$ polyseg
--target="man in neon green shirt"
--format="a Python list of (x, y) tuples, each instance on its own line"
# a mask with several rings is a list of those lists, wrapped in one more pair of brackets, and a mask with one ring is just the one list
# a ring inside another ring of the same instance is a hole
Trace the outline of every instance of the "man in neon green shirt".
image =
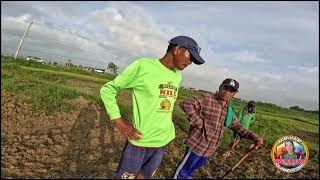
[[(131, 64), (120, 74), (112, 81), (108, 82), (101, 88), (100, 93), (110, 119), (114, 121), (115, 125), (128, 141), (125, 146), (114, 178), (151, 178), (157, 168), (160, 164), (168, 143), (175, 138), (175, 129), (172, 120), (172, 113), (174, 104), (178, 95), (178, 91), (182, 77), (180, 72), (193, 62), (196, 64), (203, 64), (204, 62), (200, 55), (200, 49), (197, 43), (192, 38), (185, 36), (177, 36), (169, 41), (169, 45), (166, 54), (160, 59), (142, 58), (137, 60)], [(133, 107), (133, 118), (131, 123), (122, 118), (115, 97), (120, 89), (132, 89)]]
[[(246, 106), (240, 110), (238, 114), (238, 118), (243, 126), (244, 128), (249, 129), (250, 123), (254, 122), (255, 120), (256, 104), (254, 101), (250, 101)], [(228, 150), (221, 156), (224, 157), (224, 158), (229, 156), (233, 153), (235, 152), (235, 147), (239, 144), (241, 139), (239, 135), (237, 135), (234, 131), (234, 139), (232, 143), (230, 144)]]

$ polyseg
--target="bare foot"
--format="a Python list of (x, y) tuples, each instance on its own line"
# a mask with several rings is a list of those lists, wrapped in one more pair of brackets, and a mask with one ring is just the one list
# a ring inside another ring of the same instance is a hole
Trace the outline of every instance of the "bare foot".
[(230, 155), (235, 153), (235, 151), (236, 150), (232, 149), (227, 151), (221, 156), (224, 158), (226, 158), (230, 156)]
[(231, 153), (232, 152), (228, 151), (226, 152), (221, 156), (224, 158), (229, 157)]

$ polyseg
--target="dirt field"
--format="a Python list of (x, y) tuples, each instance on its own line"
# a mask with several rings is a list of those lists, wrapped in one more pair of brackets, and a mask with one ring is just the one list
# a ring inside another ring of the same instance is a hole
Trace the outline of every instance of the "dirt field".
[(106, 120), (105, 113), (102, 113), (99, 107), (90, 103), (83, 98), (81, 98), (68, 102), (78, 106), (77, 110), (67, 114), (63, 113), (59, 113), (49, 116), (42, 112), (33, 112), (27, 102), (26, 104), (27, 99), (21, 99), (11, 93), (1, 93), (2, 98), (1, 111), (2, 118), (1, 119), (1, 153), (2, 157), (1, 162), (1, 178), (30, 178), (34, 177), (43, 178), (76, 178), (96, 176), (102, 172), (113, 172), (117, 165), (117, 160), (123, 141), (116, 130), (115, 132), (111, 123)]
[[(11, 92), (1, 91), (1, 178), (112, 178), (117, 166), (123, 146), (125, 142), (113, 125), (107, 118), (104, 108), (90, 102), (81, 97), (67, 102), (76, 106), (76, 110), (69, 113), (57, 113), (52, 115), (48, 115), (44, 112), (36, 112), (32, 111), (28, 97), (19, 97)], [(305, 168), (294, 174), (285, 174), (277, 172), (275, 167), (272, 163), (270, 156), (271, 147), (264, 147), (258, 151), (249, 158), (237, 169), (225, 178), (284, 178), (319, 178), (319, 166)], [(156, 173), (154, 178), (171, 178), (174, 170), (184, 154), (184, 148), (179, 145), (178, 141), (173, 141), (165, 155), (161, 166)], [(234, 164), (238, 158), (235, 156), (223, 162), (218, 158), (211, 158), (208, 164), (194, 175), (195, 178), (217, 178), (225, 172), (228, 168)], [(177, 127), (177, 140), (183, 140), (187, 135)], [(310, 157), (310, 161), (319, 162), (319, 156), (312, 152)], [(309, 134), (304, 137), (312, 136), (313, 140), (318, 139), (317, 135)], [(223, 150), (219, 148), (216, 154), (221, 154)], [(242, 155), (239, 151), (237, 155)]]

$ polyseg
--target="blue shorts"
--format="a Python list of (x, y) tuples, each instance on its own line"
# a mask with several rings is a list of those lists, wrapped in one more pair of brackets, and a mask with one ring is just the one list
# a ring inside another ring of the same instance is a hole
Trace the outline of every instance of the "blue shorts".
[(127, 142), (123, 150), (122, 154), (115, 176), (116, 179), (131, 179), (136, 177), (139, 172), (141, 172), (144, 176), (147, 179), (152, 177), (156, 170), (160, 165), (163, 157), (164, 152), (167, 150), (167, 145), (162, 147), (157, 148), (141, 147), (135, 146)]

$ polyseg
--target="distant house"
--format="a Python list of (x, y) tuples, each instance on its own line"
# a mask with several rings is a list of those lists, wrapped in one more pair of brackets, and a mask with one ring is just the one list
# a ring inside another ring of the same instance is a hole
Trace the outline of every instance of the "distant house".
[(94, 69), (95, 72), (104, 74), (105, 73), (105, 69)]
[(195, 88), (191, 87), (183, 87), (184, 90), (195, 91), (199, 91)]
[(54, 61), (51, 61), (47, 63), (54, 66), (56, 66), (58, 65), (58, 63)]
[(29, 61), (30, 60), (42, 63), (43, 65), (45, 63), (44, 60), (38, 57), (31, 56), (27, 56), (26, 60)]
[(213, 93), (211, 91), (205, 90), (200, 90), (202, 89), (198, 90), (200, 93)]
[(88, 71), (93, 72), (94, 70), (94, 68), (90, 67), (82, 67), (82, 69)]

